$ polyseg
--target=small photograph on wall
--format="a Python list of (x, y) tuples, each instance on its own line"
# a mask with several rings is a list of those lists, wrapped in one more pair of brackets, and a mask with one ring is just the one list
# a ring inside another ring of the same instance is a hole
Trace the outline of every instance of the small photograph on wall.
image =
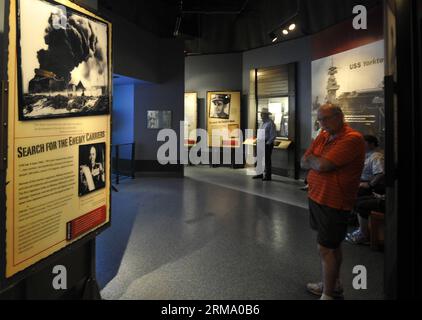
[(147, 128), (150, 129), (171, 129), (172, 125), (172, 113), (171, 111), (167, 111), (151, 110), (152, 111), (147, 111)]
[(228, 119), (231, 117), (230, 116), (231, 94), (211, 94), (211, 104), (209, 109), (210, 111), (209, 117), (212, 118), (224, 119)]
[(316, 138), (321, 129), (317, 117), (317, 112), (320, 106), (326, 103), (338, 104), (342, 109), (345, 115), (345, 120), (350, 126), (364, 134), (368, 134), (376, 136), (379, 140), (382, 147), (384, 146), (385, 126), (384, 99), (384, 41), (380, 40), (366, 45), (317, 60), (312, 61), (312, 138)]
[(109, 43), (109, 32), (107, 24), (82, 14), (53, 1), (35, 0), (18, 0), (18, 8), (19, 12), (18, 25), (19, 119), (24, 120), (31, 120), (109, 114), (110, 110), (110, 61), (108, 57)]
[(80, 197), (98, 190), (105, 188), (106, 182), (105, 159), (106, 143), (99, 143), (97, 144), (83, 145), (79, 146), (79, 195)]

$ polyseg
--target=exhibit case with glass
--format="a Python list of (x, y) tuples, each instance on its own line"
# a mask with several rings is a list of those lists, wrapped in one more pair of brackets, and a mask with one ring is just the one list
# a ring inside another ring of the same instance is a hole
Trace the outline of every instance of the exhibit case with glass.
[(296, 63), (259, 69), (255, 69), (251, 71), (250, 91), (250, 107), (255, 108), (256, 116), (256, 128), (259, 129), (262, 125), (261, 112), (265, 107), (270, 113), (270, 118), (274, 121), (276, 128), (275, 152), (273, 152), (273, 172), (276, 174), (293, 178), (298, 178), (300, 168), (299, 167), (298, 155), (295, 146), (298, 140), (296, 133), (298, 130), (298, 124), (296, 121)]
[(278, 98), (258, 98), (258, 128), (262, 126), (261, 114), (262, 108), (267, 108), (270, 113), (270, 117), (274, 122), (276, 126), (277, 138), (280, 139), (289, 139), (289, 97), (280, 97)]

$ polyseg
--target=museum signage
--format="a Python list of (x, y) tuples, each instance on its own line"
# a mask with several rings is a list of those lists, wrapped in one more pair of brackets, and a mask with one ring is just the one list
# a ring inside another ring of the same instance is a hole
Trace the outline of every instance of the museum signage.
[(9, 80), (8, 155), (6, 197), (6, 278), (11, 277), (108, 224), (110, 220), (110, 158), (111, 136), (111, 24), (69, 1), (15, 0), (10, 2), (8, 76)]

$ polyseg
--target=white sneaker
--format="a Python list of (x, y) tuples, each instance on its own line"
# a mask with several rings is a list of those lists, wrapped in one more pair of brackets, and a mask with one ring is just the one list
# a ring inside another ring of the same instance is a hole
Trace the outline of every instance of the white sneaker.
[[(321, 282), (317, 283), (308, 283), (306, 287), (308, 292), (317, 296), (320, 296), (320, 298), (323, 294), (323, 283)], [(333, 292), (333, 298), (338, 299), (340, 299), (344, 297), (343, 295), (344, 291), (343, 287), (339, 282), (336, 286), (336, 287)]]
[(352, 244), (361, 245), (370, 245), (370, 241), (369, 237), (364, 236), (360, 229), (357, 229), (357, 230), (351, 233), (347, 234), (346, 238), (345, 240), (350, 243)]

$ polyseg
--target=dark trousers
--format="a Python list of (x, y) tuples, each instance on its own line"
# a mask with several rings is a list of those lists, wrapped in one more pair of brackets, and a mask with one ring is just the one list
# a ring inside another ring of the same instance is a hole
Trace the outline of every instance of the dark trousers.
[(266, 144), (265, 147), (265, 163), (264, 178), (266, 178), (271, 179), (272, 175), (272, 154), (274, 146), (273, 144), (270, 145)]
[(357, 212), (359, 216), (365, 219), (368, 219), (372, 211), (385, 212), (385, 200), (378, 199), (373, 196), (364, 196), (358, 198), (356, 203), (355, 206), (355, 212)]
[(360, 187), (358, 191), (358, 198), (363, 197), (365, 197), (372, 196), (373, 190), (370, 188), (368, 189)]

